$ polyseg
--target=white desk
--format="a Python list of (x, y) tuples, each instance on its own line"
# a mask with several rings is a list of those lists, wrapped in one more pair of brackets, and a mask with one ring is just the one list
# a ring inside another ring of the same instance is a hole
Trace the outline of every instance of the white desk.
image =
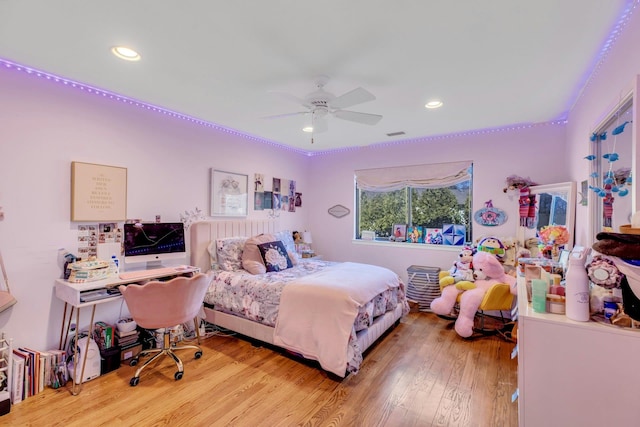
[[(96, 306), (103, 303), (118, 301), (123, 298), (119, 293), (108, 297), (88, 302), (81, 302), (81, 296), (83, 292), (112, 288), (122, 285), (130, 284), (153, 279), (165, 279), (178, 276), (193, 275), (200, 272), (199, 267), (185, 266), (176, 266), (175, 270), (171, 272), (161, 268), (155, 275), (153, 270), (146, 270), (150, 273), (143, 278), (123, 280), (116, 276), (103, 280), (79, 283), (71, 283), (63, 279), (56, 279), (54, 287), (55, 296), (65, 302), (59, 346), (61, 350), (65, 348), (74, 310), (76, 310), (76, 319), (75, 342), (78, 342), (80, 314), (80, 309), (84, 307), (92, 307), (89, 334), (93, 326)], [(80, 392), (90, 340), (87, 339), (82, 362), (82, 367), (79, 378), (77, 374), (77, 363), (74, 363), (74, 378), (72, 382), (71, 393), (76, 396)], [(74, 350), (73, 361), (77, 360), (77, 346)], [(66, 319), (68, 304), (71, 308), (68, 320)], [(76, 392), (76, 385), (80, 386)]]

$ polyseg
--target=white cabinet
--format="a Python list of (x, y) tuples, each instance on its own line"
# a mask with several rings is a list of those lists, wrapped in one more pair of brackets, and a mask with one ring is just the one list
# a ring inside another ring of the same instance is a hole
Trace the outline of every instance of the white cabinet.
[(518, 382), (519, 394), (518, 403), (520, 427), (588, 426), (640, 426), (640, 330), (629, 330), (593, 322), (574, 322), (563, 315), (533, 312), (527, 301), (524, 285), (519, 282)]

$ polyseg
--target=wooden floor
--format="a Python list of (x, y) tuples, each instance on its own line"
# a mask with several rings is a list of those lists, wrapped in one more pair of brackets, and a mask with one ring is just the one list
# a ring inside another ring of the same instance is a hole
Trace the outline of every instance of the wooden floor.
[(213, 336), (203, 341), (204, 356), (198, 360), (193, 359), (190, 349), (181, 353), (185, 368), (184, 379), (174, 381), (175, 364), (166, 358), (155, 367), (149, 366), (142, 374), (138, 387), (128, 386), (135, 369), (127, 365), (84, 384), (79, 396), (71, 395), (68, 388), (47, 390), (12, 407), (10, 413), (0, 418), (0, 425), (31, 426), (171, 425), (180, 426), (505, 426), (517, 426), (517, 405), (511, 402), (511, 395), (516, 388), (516, 361), (509, 359), (514, 345), (495, 336), (469, 340), (461, 339), (451, 328), (450, 323), (429, 313), (410, 313), (402, 322), (367, 353), (359, 373), (338, 381), (319, 369), (267, 348), (259, 348), (235, 337)]

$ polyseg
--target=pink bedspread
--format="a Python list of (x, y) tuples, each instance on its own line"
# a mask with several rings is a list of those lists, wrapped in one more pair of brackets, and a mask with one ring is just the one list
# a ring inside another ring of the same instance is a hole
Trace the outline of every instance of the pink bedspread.
[(359, 307), (363, 305), (385, 290), (399, 286), (399, 277), (393, 272), (385, 268), (366, 264), (345, 262), (292, 282), (283, 289), (279, 314), (275, 327), (274, 344), (298, 353), (307, 358), (319, 361), (322, 368), (341, 377), (345, 376), (348, 358), (348, 342)]

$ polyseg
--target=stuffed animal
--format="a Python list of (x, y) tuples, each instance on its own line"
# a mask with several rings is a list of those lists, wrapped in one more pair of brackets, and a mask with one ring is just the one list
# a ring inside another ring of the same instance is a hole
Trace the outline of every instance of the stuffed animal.
[(490, 236), (481, 239), (478, 244), (477, 250), (487, 252), (493, 254), (498, 260), (502, 260), (505, 256), (506, 250), (505, 246), (501, 239), (494, 236)]
[(302, 244), (303, 242), (301, 233), (297, 231), (293, 231), (292, 236), (295, 244)]
[(473, 256), (477, 250), (470, 246), (465, 246), (459, 254), (459, 258), (449, 270), (441, 272), (439, 279), (440, 288), (451, 285), (460, 281), (473, 281), (473, 264), (472, 266)]
[(536, 237), (532, 237), (525, 240), (524, 244), (525, 248), (529, 250), (531, 252), (530, 253), (529, 257), (534, 258), (540, 257), (539, 256), (540, 252), (538, 239)]
[(467, 338), (473, 334), (474, 317), (486, 293), (494, 284), (505, 283), (509, 285), (512, 293), (516, 295), (516, 278), (506, 274), (502, 265), (494, 255), (483, 251), (478, 251), (473, 257), (474, 276), (475, 282), (461, 281), (453, 286), (446, 286), (442, 291), (442, 295), (432, 301), (430, 306), (434, 313), (441, 315), (449, 315), (453, 308), (460, 293), (459, 311), (455, 326), (456, 332), (462, 337)]

